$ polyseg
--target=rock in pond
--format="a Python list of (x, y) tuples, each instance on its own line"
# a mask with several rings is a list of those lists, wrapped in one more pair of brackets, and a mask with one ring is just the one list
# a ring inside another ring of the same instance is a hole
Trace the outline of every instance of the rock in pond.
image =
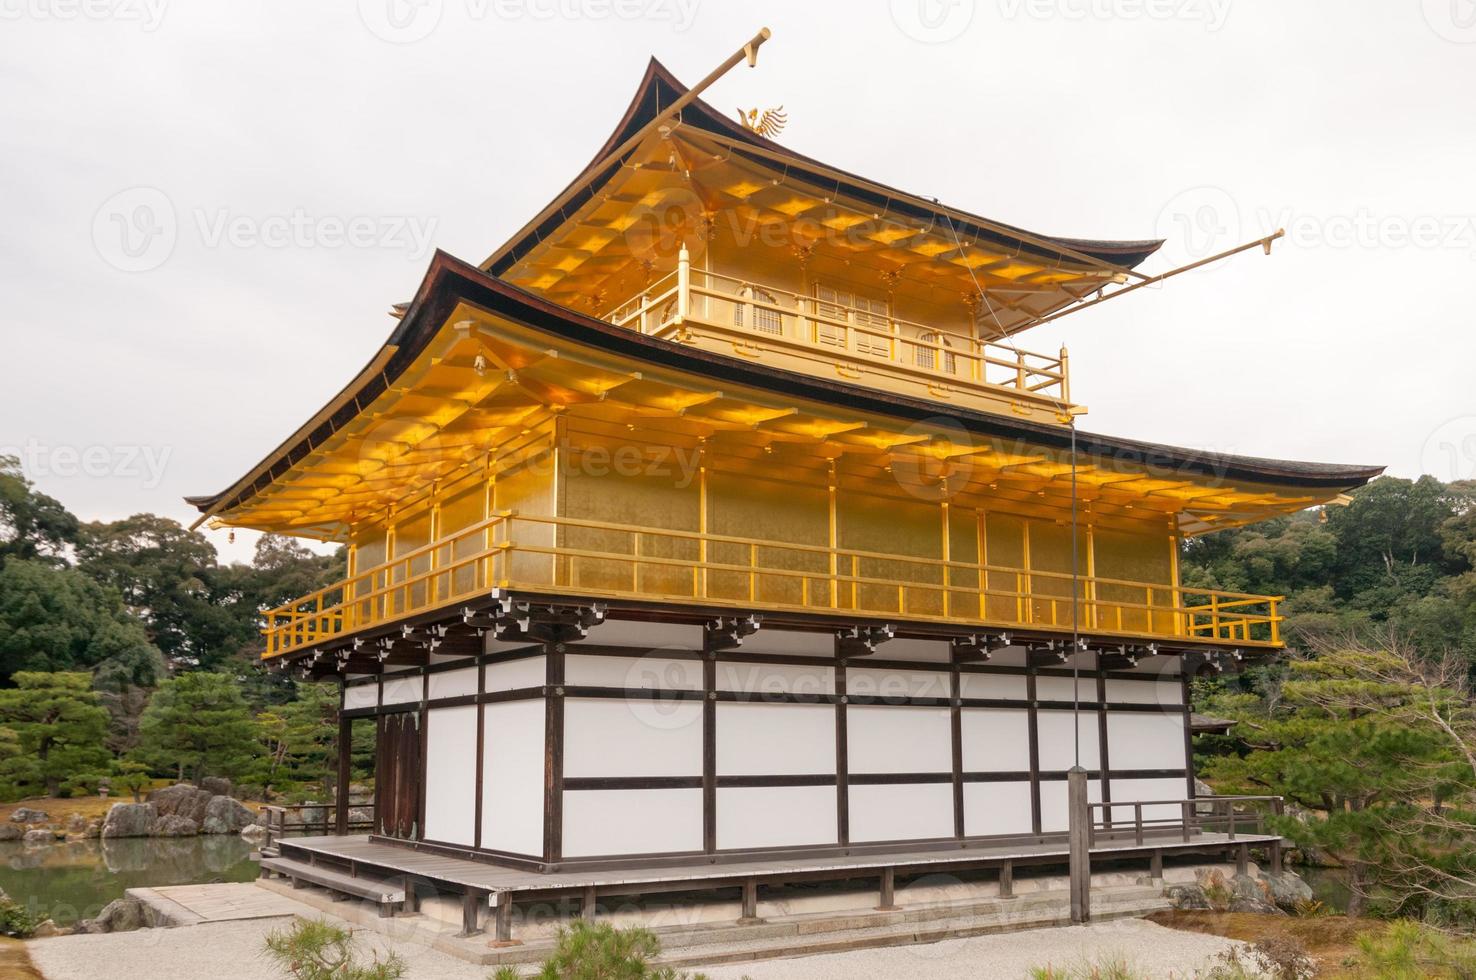
[(224, 796), (216, 796), (210, 800), (200, 825), (201, 832), (208, 834), (234, 834), (256, 822), (255, 814), (248, 808), (234, 799)]
[(141, 837), (152, 836), (158, 817), (158, 811), (153, 803), (132, 804), (126, 803), (119, 803), (111, 806), (102, 825), (100, 836), (104, 838)]
[(193, 836), (199, 833), (199, 825), (192, 819), (176, 814), (168, 814), (158, 818), (153, 826), (152, 836), (159, 837), (176, 837)]
[(203, 824), (207, 808), (214, 795), (207, 790), (185, 783), (180, 783), (148, 793), (147, 802), (154, 805), (159, 816), (178, 815), (192, 820), (197, 824)]
[(92, 934), (131, 931), (145, 926), (144, 911), (141, 903), (135, 899), (126, 897), (115, 900), (104, 907), (96, 918), (79, 922), (76, 932)]
[(23, 839), (26, 844), (50, 844), (54, 842), (56, 838), (55, 832), (48, 828), (35, 828), (25, 832)]
[(17, 807), (12, 813), (9, 819), (14, 823), (34, 824), (47, 822), (50, 818), (46, 812), (36, 809), (25, 807)]

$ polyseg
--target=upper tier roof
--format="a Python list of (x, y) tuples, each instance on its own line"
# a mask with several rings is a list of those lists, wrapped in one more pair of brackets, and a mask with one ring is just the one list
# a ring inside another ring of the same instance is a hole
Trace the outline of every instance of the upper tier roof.
[(870, 180), (796, 152), (757, 133), (698, 98), (617, 157), (610, 155), (639, 135), (688, 90), (665, 68), (653, 59), (621, 121), (590, 163), (544, 210), (481, 264), (483, 270), (566, 304), (603, 315), (602, 304), (625, 298), (614, 294), (623, 270), (652, 257), (627, 239), (632, 213), (657, 213), (664, 221), (670, 209), (701, 212), (687, 218), (721, 215), (759, 224), (786, 224), (798, 240), (820, 232), (820, 253), (880, 276), (900, 277), (903, 286), (956, 293), (961, 300), (973, 301), (982, 286), (981, 332), (998, 335), (1016, 332), (1097, 292), (1103, 285), (1122, 282), (1163, 243), (1158, 240), (1105, 241), (1045, 235), (1002, 223)]

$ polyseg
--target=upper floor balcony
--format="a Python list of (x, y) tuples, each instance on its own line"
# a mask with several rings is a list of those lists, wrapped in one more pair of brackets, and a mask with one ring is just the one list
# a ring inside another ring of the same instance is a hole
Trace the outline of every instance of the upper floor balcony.
[(903, 394), (1047, 422), (1064, 423), (1070, 419), (1071, 401), (1068, 354), (1064, 347), (1055, 356), (1024, 350), (1007, 341), (987, 341), (897, 317), (887, 302), (818, 286), (813, 296), (797, 293), (763, 282), (695, 268), (683, 249), (675, 269), (607, 313), (606, 320), (641, 332), (803, 373), (845, 380)]
[(637, 598), (668, 604), (813, 614), (847, 614), (954, 626), (1069, 633), (1074, 624), (1090, 636), (1135, 641), (1198, 641), (1264, 649), (1280, 647), (1279, 597), (1242, 594), (985, 562), (929, 559), (746, 537), (503, 511), (437, 541), (370, 567), (356, 569), (344, 580), (266, 612), (266, 658), (310, 648), (359, 631), (413, 618), (485, 597), (494, 588), (598, 598)]

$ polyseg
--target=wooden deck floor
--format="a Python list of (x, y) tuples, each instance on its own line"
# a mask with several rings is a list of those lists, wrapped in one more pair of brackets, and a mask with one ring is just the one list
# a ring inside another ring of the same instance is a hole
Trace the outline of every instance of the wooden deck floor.
[[(320, 858), (372, 874), (406, 875), (463, 890), (518, 897), (582, 892), (593, 887), (602, 895), (635, 893), (643, 890), (672, 890), (674, 886), (708, 887), (735, 886), (754, 880), (765, 882), (842, 877), (849, 871), (862, 878), (889, 869), (903, 873), (997, 867), (1006, 862), (1022, 864), (1065, 863), (1068, 857), (1066, 841), (941, 850), (926, 850), (829, 857), (792, 856), (780, 859), (719, 863), (694, 863), (651, 868), (573, 869), (546, 873), (455, 857), (371, 840), (364, 835), (287, 838), (280, 840), (283, 856)], [(1239, 845), (1262, 846), (1279, 840), (1277, 836), (1210, 833), (1195, 833), (1187, 843), (1178, 835), (1147, 838), (1142, 845), (1132, 840), (1100, 841), (1092, 848), (1093, 859), (1110, 860), (1190, 852), (1227, 851)]]

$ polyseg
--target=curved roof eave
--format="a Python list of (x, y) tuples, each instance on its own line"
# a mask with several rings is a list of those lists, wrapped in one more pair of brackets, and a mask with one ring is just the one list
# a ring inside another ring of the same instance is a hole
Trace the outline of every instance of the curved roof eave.
[[(608, 155), (689, 90), (662, 63), (652, 58), (632, 101), (614, 131), (582, 172), (554, 198), (555, 202), (572, 193), (573, 197), (553, 212), (539, 215), (481, 264), (483, 270), (499, 276), (527, 254), (535, 244), (550, 235), (594, 195), (618, 171), (620, 160), (605, 161)], [(792, 163), (790, 174), (829, 184), (834, 180), (806, 174), (809, 167), (843, 175), (856, 183), (838, 188), (838, 192), (928, 222), (938, 221), (945, 213), (927, 205), (925, 198), (877, 183), (811, 158), (759, 135), (713, 109), (699, 98), (683, 109), (683, 123), (787, 157)], [(955, 209), (950, 210), (978, 224), (959, 226), (959, 232), (976, 240), (992, 242), (1038, 256), (1051, 254), (1030, 241), (1010, 237), (1011, 230), (1111, 264), (1128, 271), (1160, 249), (1164, 240), (1109, 241), (1042, 235)], [(754, 161), (771, 167), (765, 160)]]
[[(1047, 448), (1064, 449), (1071, 445), (1068, 429), (981, 412), (947, 408), (936, 403), (760, 365), (646, 335), (573, 311), (489, 274), (438, 249), (412, 303), (377, 356), (347, 387), (296, 433), (227, 490), (217, 494), (184, 498), (206, 517), (239, 504), (249, 495), (267, 486), (371, 403), (410, 365), (440, 329), (458, 303), (465, 301), (520, 324), (599, 349), (661, 366), (812, 401), (843, 404), (863, 411), (916, 422), (946, 419), (981, 437), (1018, 438)], [(1383, 466), (1322, 464), (1220, 454), (1078, 431), (1077, 448), (1082, 455), (1114, 458), (1125, 463), (1223, 479), (1241, 479), (1263, 484), (1340, 491), (1354, 488), (1383, 473)]]

